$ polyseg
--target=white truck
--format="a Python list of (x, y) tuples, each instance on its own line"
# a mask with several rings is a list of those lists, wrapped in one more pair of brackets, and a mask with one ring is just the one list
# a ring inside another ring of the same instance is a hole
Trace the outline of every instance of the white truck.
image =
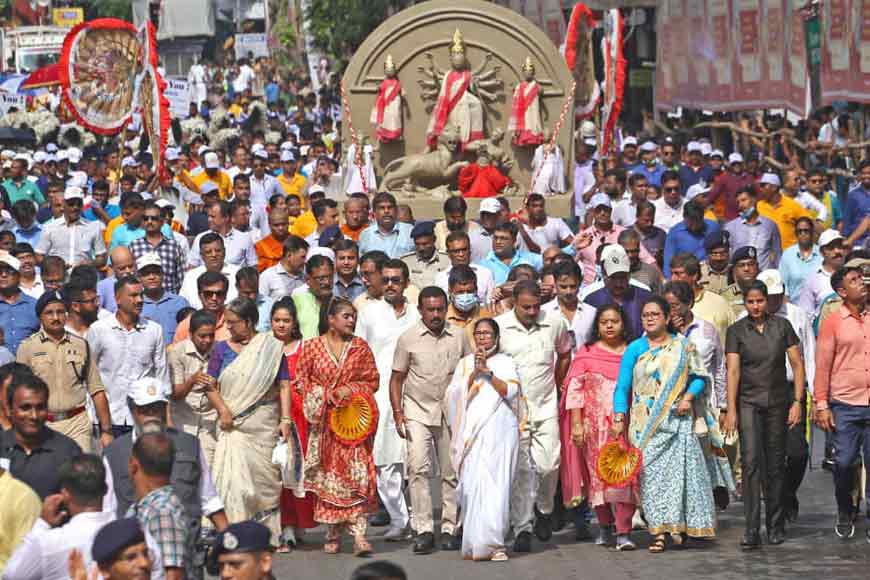
[(49, 26), (24, 26), (4, 30), (0, 29), (0, 55), (2, 59), (0, 66), (4, 72), (24, 74), (32, 72), (41, 67), (58, 61), (61, 53), (64, 40), (70, 29), (65, 27)]

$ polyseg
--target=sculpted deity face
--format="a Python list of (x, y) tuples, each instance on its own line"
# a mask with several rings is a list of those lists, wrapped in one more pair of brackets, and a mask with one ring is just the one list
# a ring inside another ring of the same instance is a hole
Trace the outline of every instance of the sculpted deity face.
[(450, 61), (451, 59), (451, 65), (454, 70), (464, 70), (467, 66), (467, 61), (466, 56), (464, 52), (451, 52)]
[(535, 71), (533, 67), (529, 68), (530, 67), (524, 67), (523, 70), (524, 78), (526, 82), (530, 82), (535, 79)]
[(384, 73), (386, 77), (390, 79), (395, 78), (397, 73), (395, 65), (391, 64), (385, 64), (384, 69)]

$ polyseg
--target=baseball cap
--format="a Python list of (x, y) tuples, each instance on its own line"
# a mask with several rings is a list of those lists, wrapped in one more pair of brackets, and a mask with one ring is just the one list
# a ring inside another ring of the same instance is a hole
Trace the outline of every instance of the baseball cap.
[(821, 233), (819, 237), (818, 242), (820, 248), (828, 245), (838, 240), (843, 240), (844, 238), (840, 232), (834, 229), (829, 229)]
[(654, 142), (650, 141), (646, 141), (640, 146), (640, 150), (646, 152), (654, 152), (657, 150), (657, 146)]
[(603, 249), (601, 256), (601, 262), (605, 275), (610, 276), (616, 273), (630, 273), (630, 261), (627, 253), (621, 245), (617, 244), (610, 244)]
[(480, 204), (480, 213), (498, 213), (501, 211), (502, 207), (500, 203), (497, 199), (493, 198), (487, 198), (482, 200)]
[(167, 393), (169, 388), (154, 377), (146, 377), (138, 379), (132, 383), (128, 392), (128, 396), (136, 406), (146, 406), (154, 403), (161, 402), (168, 403)]
[(46, 151), (49, 153), (54, 153), (58, 152), (58, 146), (54, 143), (48, 143), (46, 146)]
[(80, 162), (82, 158), (82, 154), (81, 150), (75, 147), (71, 147), (66, 150), (67, 157), (72, 164), (76, 164)]
[(173, 204), (168, 200), (164, 198), (159, 198), (161, 199), (156, 200), (155, 203), (158, 207), (162, 209), (165, 208), (175, 208), (175, 205)]
[(331, 248), (323, 246), (311, 246), (308, 250), (306, 257), (306, 262), (316, 255), (322, 255), (330, 259), (334, 265), (335, 259), (335, 253)]
[(42, 151), (38, 151), (34, 153), (33, 157), (33, 161), (36, 163), (40, 163), (45, 162), (48, 156), (47, 152)]
[(702, 147), (700, 143), (696, 141), (690, 141), (687, 145), (687, 151), (691, 153), (692, 152), (700, 152), (702, 151)]
[(612, 208), (612, 202), (610, 198), (607, 194), (603, 193), (594, 194), (590, 200), (589, 207), (596, 208), (602, 206)]
[(591, 137), (594, 138), (596, 134), (596, 127), (594, 123), (590, 120), (586, 120), (581, 123), (580, 129), (580, 133), (582, 137), (587, 138)]
[(736, 153), (731, 153), (728, 157), (728, 162), (729, 164), (740, 163), (744, 163), (744, 159), (742, 155), (739, 153), (734, 152)]
[(200, 196), (212, 194), (218, 195), (219, 191), (217, 185), (210, 181), (206, 181), (201, 185), (199, 186), (199, 190)]
[(623, 151), (626, 147), (632, 146), (635, 146), (635, 148), (638, 144), (636, 137), (632, 136), (627, 136), (623, 141), (622, 147)]
[(179, 151), (175, 148), (167, 148), (164, 157), (166, 161), (175, 161), (179, 159)]
[(15, 257), (8, 253), (0, 254), (0, 263), (4, 264), (15, 270), (16, 272), (20, 271), (20, 261)]
[(294, 147), (293, 143), (288, 141), (284, 141), (286, 142), (281, 143), (279, 148), (281, 149), (279, 150), (285, 151), (292, 150)]
[(64, 196), (65, 201), (77, 199), (84, 200), (84, 192), (80, 187), (76, 186), (70, 186), (65, 189)]
[(687, 188), (685, 199), (689, 201), (700, 195), (706, 194), (711, 188), (702, 183), (697, 183)]
[(588, 146), (595, 147), (597, 147), (597, 140), (594, 138), (588, 138), (584, 139), (584, 144)]
[(758, 274), (757, 279), (763, 282), (767, 288), (768, 294), (775, 295), (784, 294), (785, 290), (783, 281), (781, 275), (777, 269), (767, 269)]
[(296, 158), (292, 151), (288, 149), (285, 149), (281, 151), (280, 160), (282, 162), (295, 162)]
[(710, 156), (712, 152), (712, 147), (709, 143), (703, 142), (705, 143), (701, 143), (701, 151), (702, 155), (706, 156)]
[(136, 262), (137, 271), (141, 271), (147, 267), (156, 266), (162, 269), (162, 263), (158, 255), (154, 252), (148, 252), (139, 257)]
[(773, 185), (778, 187), (781, 186), (781, 181), (778, 175), (771, 173), (764, 173), (760, 179), (760, 184), (766, 184)]
[(254, 151), (253, 156), (260, 159), (268, 160), (268, 152), (264, 149), (266, 148), (261, 148)]
[(216, 152), (208, 151), (204, 157), (204, 164), (207, 169), (218, 169), (220, 166), (220, 161)]
[(68, 152), (65, 150), (58, 150), (56, 153), (56, 158), (58, 162), (68, 160)]
[(719, 149), (715, 149), (711, 151), (710, 155), (711, 159), (713, 157), (718, 157), (724, 159), (724, 153)]
[(121, 166), (122, 168), (130, 166), (136, 166), (137, 162), (134, 157), (130, 156), (128, 156), (123, 158), (121, 162)]
[(145, 542), (145, 536), (138, 519), (133, 517), (113, 521), (103, 526), (94, 537), (91, 549), (91, 556), (93, 561), (102, 564), (113, 561), (123, 550), (131, 546)]
[(197, 155), (202, 156), (211, 150), (210, 149), (207, 145), (203, 145), (199, 147), (197, 151)]

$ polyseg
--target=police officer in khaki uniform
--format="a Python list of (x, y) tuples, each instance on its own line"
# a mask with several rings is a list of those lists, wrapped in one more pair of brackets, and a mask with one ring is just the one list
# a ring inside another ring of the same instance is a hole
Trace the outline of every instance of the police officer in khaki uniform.
[(732, 265), (732, 274), (735, 282), (726, 287), (721, 295), (729, 303), (736, 318), (740, 316), (744, 311), (743, 292), (757, 277), (759, 272), (756, 249), (750, 246), (743, 246), (735, 251), (731, 261)]
[(420, 289), (434, 285), (437, 274), (450, 268), (450, 262), (446, 253), (436, 251), (434, 228), (434, 222), (427, 221), (416, 224), (412, 230), (410, 235), (415, 245), (415, 252), (402, 256), (401, 260), (407, 264), (410, 272), (410, 283)]
[(706, 258), (701, 264), (701, 277), (700, 284), (707, 290), (717, 294), (722, 294), (729, 284), (729, 279), (731, 272), (731, 267), (729, 260), (730, 243), (729, 242), (730, 234), (725, 229), (707, 235), (704, 242)]
[(28, 365), (49, 387), (48, 414), (48, 426), (73, 439), (86, 453), (93, 451), (91, 422), (85, 406), (88, 393), (92, 398), (99, 426), (101, 445), (106, 446), (112, 442), (110, 413), (105, 389), (86, 340), (65, 330), (68, 305), (60, 291), (52, 290), (43, 294), (37, 302), (35, 309), (41, 323), (41, 329), (22, 342), (17, 351), (17, 362)]

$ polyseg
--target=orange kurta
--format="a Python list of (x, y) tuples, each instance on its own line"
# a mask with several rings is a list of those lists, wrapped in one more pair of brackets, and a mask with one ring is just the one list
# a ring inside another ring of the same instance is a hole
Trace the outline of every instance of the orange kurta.
[(270, 234), (255, 244), (255, 249), (258, 259), (257, 269), (261, 273), (270, 267), (276, 265), (283, 255), (283, 244), (277, 240)]

